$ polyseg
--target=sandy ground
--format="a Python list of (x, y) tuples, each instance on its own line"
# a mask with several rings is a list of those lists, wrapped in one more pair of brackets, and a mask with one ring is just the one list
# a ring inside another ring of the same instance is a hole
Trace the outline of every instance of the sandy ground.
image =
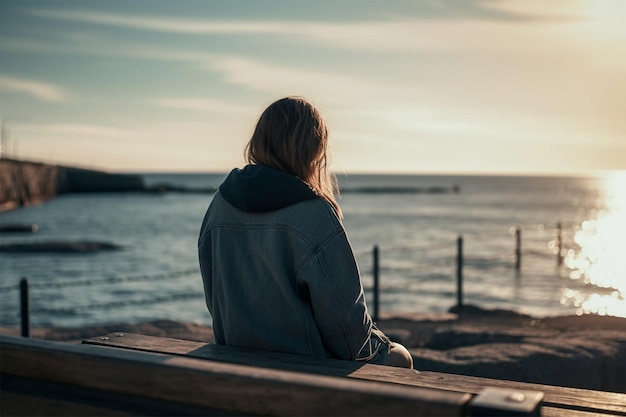
[[(403, 343), (412, 353), (416, 369), (553, 385), (626, 393), (626, 319), (592, 315), (536, 318), (503, 310), (488, 310), (467, 306), (460, 312), (454, 310), (447, 314), (387, 314), (378, 320), (379, 327), (393, 340)], [(165, 320), (153, 322), (72, 328), (34, 328), (31, 333), (32, 337), (69, 342), (75, 342), (117, 331), (209, 342), (213, 340), (212, 328), (203, 325)], [(19, 328), (0, 328), (0, 333), (19, 335)]]

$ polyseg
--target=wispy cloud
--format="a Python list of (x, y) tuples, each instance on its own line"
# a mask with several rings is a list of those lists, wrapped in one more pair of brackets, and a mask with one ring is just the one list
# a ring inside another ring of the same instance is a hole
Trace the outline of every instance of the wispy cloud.
[(115, 139), (123, 139), (133, 135), (135, 133), (131, 130), (108, 126), (95, 124), (75, 123), (59, 123), (57, 124), (38, 124), (34, 126), (39, 130), (42, 130), (48, 133), (83, 136), (88, 138), (97, 137), (101, 137)]
[(161, 107), (180, 110), (189, 110), (209, 113), (213, 113), (239, 115), (248, 113), (259, 110), (250, 106), (231, 103), (219, 100), (191, 97), (180, 97), (176, 98), (161, 98), (149, 101), (148, 103)]
[(70, 95), (65, 89), (59, 86), (39, 81), (15, 77), (10, 76), (0, 75), (0, 91), (15, 92), (28, 95), (44, 101), (59, 102), (69, 101)]
[(443, 37), (439, 34), (430, 34), (431, 26), (438, 27), (440, 22), (427, 23), (418, 19), (405, 19), (388, 21), (332, 22), (304, 22), (280, 20), (225, 20), (164, 18), (149, 16), (136, 16), (96, 11), (32, 9), (27, 13), (44, 18), (112, 26), (147, 31), (193, 35), (280, 35), (285, 42), (295, 37), (324, 42), (334, 46), (364, 49), (389, 50), (406, 50), (429, 49), (454, 46), (456, 43), (450, 41), (449, 37)]
[(70, 35), (64, 43), (48, 40), (29, 40), (16, 37), (4, 39), (0, 44), (0, 51), (10, 52), (59, 55), (57, 54), (73, 55), (78, 54), (86, 56), (97, 56), (142, 59), (169, 62), (183, 62), (203, 64), (214, 58), (214, 54), (183, 50), (178, 50), (156, 47), (146, 44), (128, 42), (123, 44), (119, 44), (105, 37), (77, 37)]
[(301, 31), (302, 24), (277, 21), (273, 22), (248, 21), (244, 20), (236, 21), (161, 18), (144, 16), (132, 16), (121, 14), (101, 12), (70, 10), (32, 9), (27, 12), (35, 16), (70, 21), (75, 21), (137, 29), (172, 33), (201, 35), (206, 34), (258, 34), (262, 33), (277, 34), (288, 32), (292, 33)]
[(453, 47), (458, 43), (441, 33), (431, 33), (432, 29), (442, 26), (442, 21), (426, 22), (416, 18), (405, 18), (387, 21), (327, 22), (309, 22), (278, 20), (225, 20), (164, 18), (149, 16), (135, 16), (97, 11), (30, 9), (28, 13), (43, 18), (121, 27), (131, 29), (157, 32), (194, 35), (280, 35), (286, 42), (295, 37), (324, 42), (334, 46), (364, 49), (387, 50), (414, 50)]
[[(182, 63), (195, 66), (217, 74), (227, 82), (244, 88), (250, 91), (274, 94), (289, 94), (310, 95), (331, 97), (333, 102), (346, 102), (365, 95), (388, 94), (403, 91), (396, 86), (377, 82), (358, 75), (346, 75), (335, 72), (313, 70), (306, 68), (298, 68), (295, 62), (293, 65), (267, 62), (263, 60), (241, 55), (198, 52), (190, 50), (165, 48), (129, 43), (112, 47), (105, 40), (101, 40), (98, 47), (77, 43), (60, 46), (53, 43), (41, 42), (25, 42), (18, 39), (10, 39), (0, 45), (2, 50), (26, 50), (38, 53), (72, 54), (77, 53), (84, 55), (106, 56)], [(202, 111), (229, 111), (235, 109), (226, 103), (198, 98), (182, 97), (153, 99), (151, 103), (163, 107)]]
[[(298, 67), (297, 62), (291, 63), (270, 62), (249, 56), (201, 52), (191, 50), (164, 48), (141, 44), (129, 43), (112, 47), (105, 38), (100, 40), (97, 47), (75, 43), (61, 46), (44, 42), (38, 43), (28, 42), (24, 43), (18, 39), (4, 41), (0, 49), (11, 50), (20, 50), (25, 44), (29, 51), (67, 54), (78, 53), (85, 55), (106, 56), (189, 64), (216, 74), (228, 83), (242, 87), (250, 91), (271, 94), (288, 94), (325, 97), (329, 103), (349, 103), (358, 98), (389, 96), (395, 94), (404, 95), (405, 88), (396, 83), (379, 81), (360, 74), (345, 74), (335, 71), (324, 71)], [(172, 97), (150, 100), (151, 104), (166, 108), (213, 112), (251, 113), (251, 109), (244, 109), (239, 105), (216, 100), (194, 97)]]
[(381, 82), (354, 75), (345, 75), (340, 73), (315, 70), (271, 63), (252, 58), (237, 56), (219, 56), (206, 64), (210, 69), (219, 73), (227, 82), (244, 87), (252, 91), (274, 94), (279, 93), (301, 95), (313, 97), (324, 97), (331, 103), (352, 103), (357, 100), (367, 97), (373, 98), (396, 93), (402, 93), (401, 89), (396, 85)]
[[(392, 20), (374, 21), (370, 20), (329, 22), (325, 21), (249, 20), (169, 18), (141, 15), (132, 15), (99, 11), (44, 9), (28, 9), (27, 13), (39, 17), (74, 22), (88, 23), (155, 32), (194, 35), (278, 35), (287, 41), (295, 38), (319, 41), (335, 46), (370, 50), (405, 51), (440, 49), (455, 49), (459, 47), (459, 39), (463, 39), (463, 49), (478, 43), (482, 48), (490, 46), (502, 47), (501, 36), (484, 35), (484, 25), (492, 27), (494, 33), (500, 32), (502, 27), (511, 28), (511, 21), (493, 20), (483, 16), (468, 17), (455, 21), (452, 32), (448, 21), (437, 19), (423, 19), (418, 16), (403, 16)], [(542, 19), (523, 19), (518, 21), (519, 25), (544, 22)], [(550, 8), (550, 14), (558, 13), (558, 9)], [(542, 17), (537, 10), (532, 16)], [(499, 10), (494, 3), (493, 10)]]

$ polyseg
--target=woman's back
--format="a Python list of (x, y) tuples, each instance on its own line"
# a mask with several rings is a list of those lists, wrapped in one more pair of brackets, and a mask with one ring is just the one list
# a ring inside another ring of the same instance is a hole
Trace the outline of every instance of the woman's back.
[(341, 212), (334, 195), (336, 185), (327, 169), (327, 152), (328, 134), (324, 121), (315, 107), (302, 98), (290, 97), (275, 101), (264, 111), (246, 148), (246, 157), (250, 165), (232, 171), (215, 196), (205, 216), (198, 243), (199, 258), (207, 306), (212, 315), (216, 343), (290, 353), (383, 363), (388, 357), (401, 366), (412, 366), (411, 356), (402, 345), (394, 345), (374, 324), (368, 312), (359, 273), (353, 253), (340, 220)]
[[(242, 170), (234, 170), (215, 196), (204, 222), (199, 241), (199, 250), (208, 308), (212, 311), (216, 343), (315, 356), (326, 356), (355, 359), (369, 336), (372, 324), (366, 309), (356, 264), (345, 261), (353, 258), (344, 230), (331, 206), (321, 199), (296, 177), (263, 166), (249, 166)], [(351, 323), (355, 318), (361, 324), (357, 330)]]

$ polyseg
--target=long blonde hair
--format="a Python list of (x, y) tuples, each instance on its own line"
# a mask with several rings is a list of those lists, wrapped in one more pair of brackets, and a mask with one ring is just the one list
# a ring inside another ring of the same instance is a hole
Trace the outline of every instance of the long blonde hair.
[(253, 134), (245, 149), (245, 157), (248, 162), (266, 166), (286, 172), (298, 177), (308, 184), (318, 196), (328, 201), (333, 207), (340, 217), (341, 211), (335, 199), (335, 194), (338, 190), (336, 179), (328, 170), (328, 159), (327, 155), (328, 141), (328, 131), (325, 123), (320, 113), (312, 104), (302, 97), (286, 97), (273, 103), (265, 109), (260, 118)]

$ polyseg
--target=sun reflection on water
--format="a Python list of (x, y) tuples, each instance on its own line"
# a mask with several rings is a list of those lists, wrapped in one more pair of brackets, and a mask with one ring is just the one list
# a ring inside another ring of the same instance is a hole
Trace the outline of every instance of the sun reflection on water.
[(626, 172), (618, 172), (606, 176), (602, 182), (602, 194), (604, 202), (596, 217), (581, 222), (573, 238), (580, 249), (568, 249), (563, 262), (569, 271), (569, 278), (580, 285), (579, 289), (569, 288), (564, 290), (561, 300), (562, 304), (576, 307), (578, 315), (591, 313), (606, 315), (626, 317)]

